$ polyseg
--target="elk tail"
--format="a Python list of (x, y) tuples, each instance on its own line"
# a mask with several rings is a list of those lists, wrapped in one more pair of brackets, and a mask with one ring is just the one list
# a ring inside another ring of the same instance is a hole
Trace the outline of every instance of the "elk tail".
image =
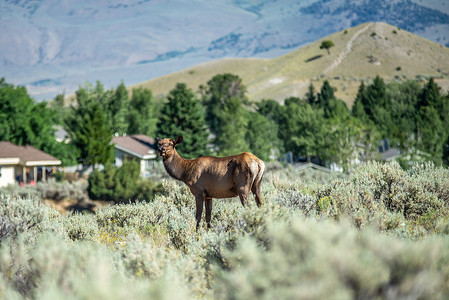
[(255, 184), (257, 189), (260, 189), (260, 187), (262, 179), (264, 173), (265, 165), (263, 161), (259, 159), (257, 159), (258, 168), (258, 172), (254, 180), (253, 184)]

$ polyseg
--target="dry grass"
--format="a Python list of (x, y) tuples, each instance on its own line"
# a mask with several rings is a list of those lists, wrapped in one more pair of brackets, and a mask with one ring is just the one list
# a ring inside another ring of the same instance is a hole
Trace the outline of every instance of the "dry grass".
[[(393, 80), (424, 79), (431, 77), (442, 78), (437, 81), (444, 88), (449, 86), (449, 48), (445, 47), (384, 23), (367, 23), (331, 35), (322, 39), (318, 40), (280, 57), (272, 59), (237, 59), (229, 58), (202, 64), (171, 74), (144, 82), (138, 85), (151, 89), (154, 95), (164, 95), (175, 86), (176, 82), (184, 82), (195, 91), (200, 84), (204, 84), (216, 74), (225, 73), (232, 73), (241, 77), (248, 90), (248, 95), (251, 100), (257, 100), (269, 98), (281, 101), (287, 97), (294, 96), (302, 97), (306, 93), (308, 85), (311, 81), (317, 90), (321, 88), (323, 79), (328, 79), (333, 87), (337, 88), (336, 95), (350, 105), (354, 99), (361, 80), (368, 82), (378, 75), (388, 82)], [(332, 40), (335, 46), (330, 49), (331, 54), (319, 49), (320, 42), (326, 39)], [(323, 77), (323, 72), (331, 66), (339, 57), (343, 59)], [(320, 58), (305, 62), (318, 55), (322, 55)], [(347, 46), (352, 40), (352, 47)], [(346, 55), (341, 54), (346, 51)]]

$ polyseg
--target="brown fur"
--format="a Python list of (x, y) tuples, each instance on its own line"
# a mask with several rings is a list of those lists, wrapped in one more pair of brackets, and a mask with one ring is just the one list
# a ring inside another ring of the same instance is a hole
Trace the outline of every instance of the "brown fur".
[(197, 230), (200, 223), (204, 202), (206, 209), (206, 219), (207, 227), (210, 228), (212, 205), (212, 198), (227, 198), (239, 196), (243, 206), (246, 205), (250, 190), (255, 196), (255, 200), (259, 208), (262, 204), (260, 192), (261, 188), (261, 182), (264, 170), (264, 163), (258, 158), (249, 152), (245, 152), (238, 155), (223, 157), (217, 157), (207, 156), (194, 159), (184, 159), (176, 151), (175, 146), (182, 142), (183, 137), (179, 137), (175, 140), (167, 138), (158, 139), (159, 153), (163, 158), (164, 166), (170, 176), (185, 183), (190, 189), (196, 200), (196, 210)]

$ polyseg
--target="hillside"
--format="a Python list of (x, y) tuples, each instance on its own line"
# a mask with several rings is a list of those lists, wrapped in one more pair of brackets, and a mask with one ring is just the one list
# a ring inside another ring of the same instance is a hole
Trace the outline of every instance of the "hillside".
[[(195, 91), (200, 84), (204, 84), (217, 73), (234, 73), (241, 77), (248, 90), (248, 95), (251, 100), (257, 100), (269, 98), (281, 101), (287, 97), (292, 96), (302, 97), (306, 93), (308, 85), (312, 82), (316, 89), (320, 88), (323, 80), (328, 79), (333, 87), (337, 88), (336, 95), (350, 105), (354, 98), (361, 80), (368, 82), (378, 74), (388, 82), (394, 80), (404, 81), (410, 79), (423, 80), (430, 77), (436, 77), (438, 83), (446, 91), (449, 87), (449, 48), (443, 46), (425, 39), (406, 31), (379, 21), (378, 23), (367, 23), (341, 31), (311, 43), (287, 54), (273, 59), (241, 58), (228, 58), (205, 63), (141, 83), (135, 86), (141, 86), (151, 89), (154, 95), (160, 96), (165, 94), (174, 87), (177, 82), (184, 82)], [(330, 49), (330, 55), (324, 50), (319, 49), (321, 42), (328, 39), (336, 45)]]
[(190, 0), (143, 1), (139, 0), (116, 1), (102, 0), (92, 1), (28, 0), (0, 1), (0, 31), (9, 33), (0, 37), (0, 76), (17, 85), (25, 85), (33, 97), (40, 100), (48, 100), (61, 93), (70, 94), (85, 82), (100, 80), (108, 88), (115, 86), (122, 80), (129, 86), (206, 62), (228, 57), (243, 58), (274, 58), (338, 31), (369, 22), (384, 22), (396, 26), (442, 45), (449, 46), (449, 7), (446, 0), (359, 0), (355, 2), (346, 0), (285, 0), (281, 1), (265, 0), (214, 1)]

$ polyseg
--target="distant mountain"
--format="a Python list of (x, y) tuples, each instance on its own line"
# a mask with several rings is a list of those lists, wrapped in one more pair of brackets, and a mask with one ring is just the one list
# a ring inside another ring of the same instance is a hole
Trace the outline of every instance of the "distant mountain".
[[(437, 82), (445, 91), (449, 91), (449, 48), (422, 38), (409, 32), (382, 22), (364, 24), (338, 32), (279, 57), (270, 59), (250, 58), (224, 59), (208, 62), (138, 84), (152, 90), (154, 95), (164, 96), (174, 87), (177, 82), (184, 82), (190, 87), (195, 90), (218, 73), (234, 73), (241, 77), (248, 90), (248, 96), (251, 100), (272, 99), (281, 101), (290, 96), (303, 97), (310, 83), (319, 91), (324, 80), (329, 80), (332, 86), (337, 88), (336, 95), (343, 100), (350, 106), (354, 99), (361, 81), (369, 84), (377, 74), (388, 82), (395, 81), (417, 80), (423, 82), (434, 76)], [(331, 40), (336, 45), (330, 49), (330, 54), (320, 48), (321, 40)]]
[(4, 76), (8, 82), (27, 86), (32, 95), (40, 99), (53, 97), (58, 93), (72, 93), (81, 83), (101, 80), (107, 87), (116, 86), (122, 79), (127, 84), (134, 84), (205, 62), (226, 57), (249, 57), (270, 58), (278, 56), (337, 31), (367, 22), (383, 21), (416, 34), (443, 45), (449, 46), (449, 3), (445, 0), (357, 0), (307, 0), (301, 1), (277, 0), (219, 0), (215, 1), (195, 0), (134, 0), (120, 1), (100, 0), (96, 1), (42, 0), (2, 0), (0, 4), (0, 31), (4, 33), (0, 37), (0, 77)]

